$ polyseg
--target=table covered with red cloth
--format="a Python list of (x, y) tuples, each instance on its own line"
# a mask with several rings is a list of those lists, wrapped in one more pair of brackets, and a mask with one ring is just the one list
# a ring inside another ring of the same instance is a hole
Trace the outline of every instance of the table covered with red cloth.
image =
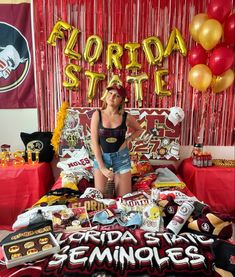
[(11, 165), (9, 166), (0, 166), (0, 229), (6, 229), (10, 230), (12, 225), (15, 221), (18, 215), (22, 213), (25, 209), (30, 207), (44, 194), (49, 191), (54, 182), (54, 179), (51, 166), (49, 163), (40, 163), (32, 165), (26, 164), (18, 166)]
[(197, 167), (192, 165), (192, 159), (190, 158), (182, 161), (179, 167), (178, 172), (181, 176), (183, 180), (192, 193), (201, 201), (203, 201), (207, 204), (214, 210), (222, 213), (229, 214), (234, 220), (235, 218), (235, 168), (229, 167), (221, 167), (217, 166), (207, 167)]

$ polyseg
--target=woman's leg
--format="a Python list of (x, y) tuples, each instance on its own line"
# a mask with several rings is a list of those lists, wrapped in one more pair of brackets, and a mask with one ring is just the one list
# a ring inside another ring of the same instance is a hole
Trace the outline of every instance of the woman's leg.
[(121, 197), (126, 194), (132, 192), (131, 177), (131, 171), (129, 171), (127, 172), (122, 174), (118, 173), (115, 174), (115, 182), (117, 194), (117, 196), (121, 196)]
[(104, 193), (104, 187), (107, 181), (107, 178), (103, 175), (99, 169), (94, 169), (94, 178), (95, 188), (101, 192), (103, 195)]

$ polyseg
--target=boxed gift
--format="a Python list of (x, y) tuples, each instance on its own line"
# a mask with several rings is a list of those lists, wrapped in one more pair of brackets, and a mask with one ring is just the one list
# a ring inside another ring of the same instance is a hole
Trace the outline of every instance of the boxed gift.
[(46, 256), (56, 253), (61, 249), (57, 241), (51, 232), (46, 232), (48, 233), (44, 233), (32, 236), (12, 242), (9, 242), (2, 245), (3, 254), (4, 256), (7, 268), (9, 268), (28, 262), (34, 261), (45, 257)]

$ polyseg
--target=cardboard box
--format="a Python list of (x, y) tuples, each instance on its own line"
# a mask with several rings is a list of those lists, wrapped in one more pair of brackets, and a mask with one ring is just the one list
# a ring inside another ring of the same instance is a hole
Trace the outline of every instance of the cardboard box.
[(2, 245), (3, 254), (6, 262), (6, 267), (9, 268), (22, 264), (26, 262), (31, 262), (45, 257), (52, 254), (56, 253), (60, 250), (60, 246), (51, 232), (33, 236), (23, 239), (8, 243)]

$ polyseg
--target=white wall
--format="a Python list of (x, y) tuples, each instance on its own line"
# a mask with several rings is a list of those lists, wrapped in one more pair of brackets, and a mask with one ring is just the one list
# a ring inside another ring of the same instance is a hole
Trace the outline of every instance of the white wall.
[(38, 131), (38, 122), (37, 109), (0, 109), (0, 145), (4, 144), (8, 144), (11, 145), (11, 151), (22, 150), (24, 150), (24, 145), (21, 140), (20, 136), (20, 132), (32, 133), (36, 131)]

